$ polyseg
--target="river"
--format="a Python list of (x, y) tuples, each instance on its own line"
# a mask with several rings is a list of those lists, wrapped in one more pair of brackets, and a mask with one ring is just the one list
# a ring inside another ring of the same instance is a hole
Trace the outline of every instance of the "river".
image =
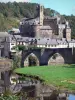
[(70, 94), (68, 100), (75, 100), (75, 95)]

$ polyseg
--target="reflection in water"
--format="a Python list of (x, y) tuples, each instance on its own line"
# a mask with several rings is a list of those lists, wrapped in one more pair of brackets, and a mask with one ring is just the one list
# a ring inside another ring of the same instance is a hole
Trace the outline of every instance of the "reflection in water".
[(70, 94), (69, 97), (69, 99), (67, 100), (75, 100), (75, 95)]

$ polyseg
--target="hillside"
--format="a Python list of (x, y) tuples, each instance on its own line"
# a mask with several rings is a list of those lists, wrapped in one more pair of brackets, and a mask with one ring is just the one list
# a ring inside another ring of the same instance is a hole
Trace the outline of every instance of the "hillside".
[[(26, 3), (18, 2), (20, 3), (15, 2), (11, 3), (12, 2), (5, 3), (1, 3), (0, 1), (0, 31), (7, 31), (13, 27), (18, 28), (19, 27), (19, 23), (20, 19), (25, 17), (30, 18), (34, 18), (39, 15), (38, 14), (36, 7), (37, 9), (38, 5), (39, 4), (33, 3)], [(72, 38), (75, 38), (75, 16), (71, 15), (73, 16), (68, 16), (64, 15), (64, 19), (65, 17), (70, 23), (70, 25), (72, 29)], [(52, 9), (48, 8), (44, 8), (44, 15), (45, 15), (49, 16), (60, 15), (58, 12)]]

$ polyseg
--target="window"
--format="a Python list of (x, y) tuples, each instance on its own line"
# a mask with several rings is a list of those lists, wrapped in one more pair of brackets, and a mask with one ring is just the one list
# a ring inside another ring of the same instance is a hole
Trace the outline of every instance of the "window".
[(13, 43), (10, 45), (15, 45)]
[(11, 50), (14, 50), (14, 48), (11, 48)]
[(47, 43), (46, 42), (45, 47), (47, 47)]

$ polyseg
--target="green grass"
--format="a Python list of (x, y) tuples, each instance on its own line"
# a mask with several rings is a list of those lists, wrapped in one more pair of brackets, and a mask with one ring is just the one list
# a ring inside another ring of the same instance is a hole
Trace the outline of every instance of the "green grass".
[(45, 83), (49, 85), (53, 85), (58, 87), (61, 88), (67, 88), (69, 90), (75, 90), (75, 65), (60, 65), (56, 66), (41, 66), (31, 67), (19, 68), (14, 71), (15, 72), (18, 74), (21, 74), (30, 76), (34, 77), (38, 77), (43, 80), (44, 80)]

